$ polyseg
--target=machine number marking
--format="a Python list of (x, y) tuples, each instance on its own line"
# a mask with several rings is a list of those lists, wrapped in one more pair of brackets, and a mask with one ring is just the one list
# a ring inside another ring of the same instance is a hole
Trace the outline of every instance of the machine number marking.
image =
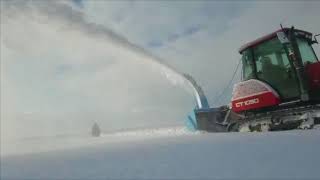
[(236, 107), (238, 108), (244, 106), (246, 106), (254, 104), (258, 104), (259, 103), (259, 99), (257, 98), (253, 99), (251, 99), (249, 100), (243, 101), (236, 103)]

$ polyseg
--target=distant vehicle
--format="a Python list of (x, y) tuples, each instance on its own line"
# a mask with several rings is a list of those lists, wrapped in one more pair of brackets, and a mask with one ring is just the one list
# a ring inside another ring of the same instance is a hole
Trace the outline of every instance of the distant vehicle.
[(92, 127), (91, 134), (93, 137), (99, 137), (101, 135), (101, 131), (99, 125), (95, 122)]

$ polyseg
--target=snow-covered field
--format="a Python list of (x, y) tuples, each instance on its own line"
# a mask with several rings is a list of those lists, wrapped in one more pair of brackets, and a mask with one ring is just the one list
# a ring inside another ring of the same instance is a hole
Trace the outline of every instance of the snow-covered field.
[(104, 135), (98, 138), (86, 136), (60, 136), (49, 138), (35, 138), (9, 144), (1, 144), (1, 180), (6, 179), (260, 179), (320, 179), (319, 169), (320, 165), (320, 131), (316, 130), (263, 133), (231, 133), (227, 134), (191, 133), (182, 128), (163, 129), (123, 132)]

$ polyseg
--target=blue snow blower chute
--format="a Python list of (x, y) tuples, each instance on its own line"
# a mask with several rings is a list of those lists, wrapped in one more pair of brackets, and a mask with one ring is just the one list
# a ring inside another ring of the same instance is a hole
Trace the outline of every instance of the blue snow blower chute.
[(214, 108), (210, 108), (208, 101), (202, 89), (196, 82), (193, 77), (187, 74), (183, 74), (184, 76), (189, 82), (193, 88), (197, 104), (193, 111), (187, 115), (186, 121), (185, 121), (187, 129), (191, 131), (202, 130), (206, 131), (221, 132), (225, 132), (227, 127), (223, 124), (225, 119), (224, 118), (228, 112), (228, 108), (224, 107)]

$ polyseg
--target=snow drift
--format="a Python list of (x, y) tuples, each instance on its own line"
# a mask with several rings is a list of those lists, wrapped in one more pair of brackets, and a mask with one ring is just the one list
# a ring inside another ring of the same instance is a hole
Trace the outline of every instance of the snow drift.
[[(100, 138), (70, 138), (70, 142), (78, 141), (82, 145), (75, 148), (63, 149), (47, 152), (2, 156), (1, 179), (126, 179), (320, 179), (320, 174), (318, 173), (320, 158), (317, 154), (320, 150), (319, 140), (320, 136), (320, 130), (255, 133), (222, 133), (218, 134), (202, 133), (193, 134), (187, 133), (169, 133), (174, 129), (157, 131), (148, 135), (142, 131), (134, 133), (123, 133), (104, 136)], [(65, 138), (60, 138), (60, 142), (65, 142)]]

